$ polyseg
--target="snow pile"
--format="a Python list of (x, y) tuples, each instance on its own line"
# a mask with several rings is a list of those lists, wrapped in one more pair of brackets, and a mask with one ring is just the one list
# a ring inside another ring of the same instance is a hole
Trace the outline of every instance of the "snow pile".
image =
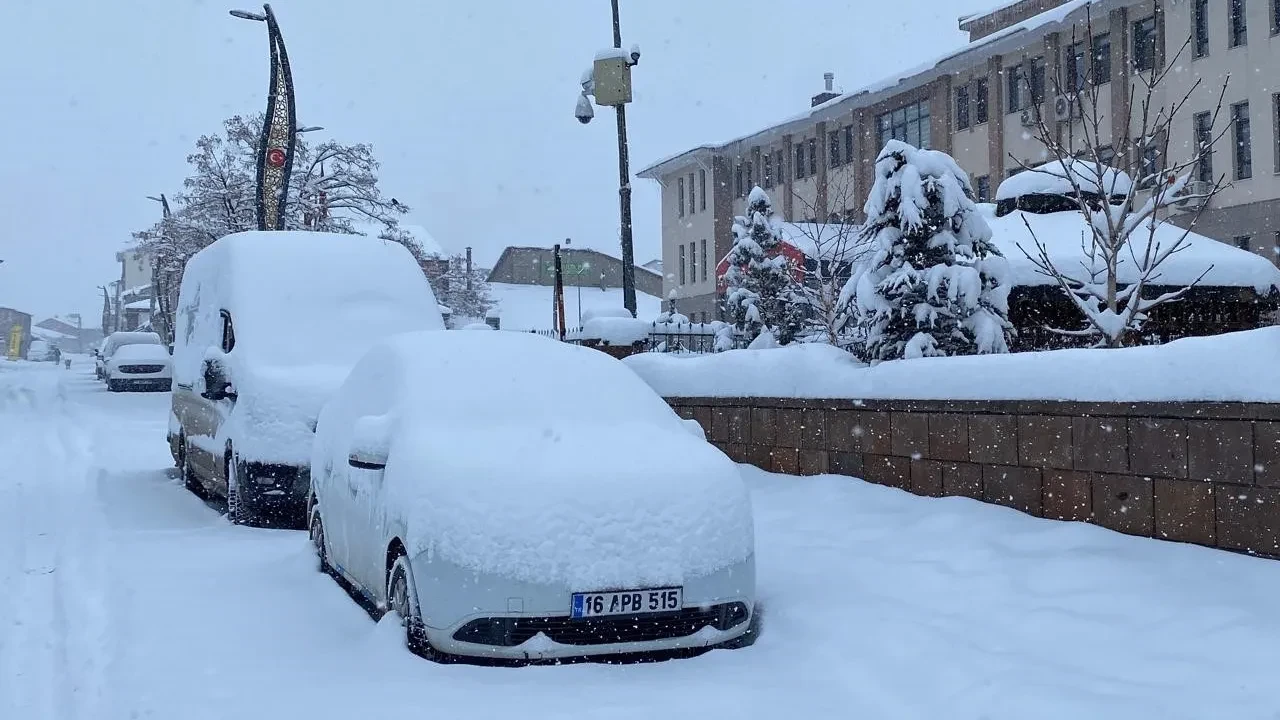
[(158, 334), (153, 332), (130, 332), (123, 331), (111, 333), (105, 340), (100, 354), (105, 358), (110, 358), (119, 347), (135, 344), (146, 344), (161, 345), (162, 341)]
[[(738, 350), (713, 355), (671, 356), (653, 353), (637, 354), (622, 361), (665, 397), (781, 397), (851, 399), (1038, 400), (1143, 402), (1153, 401), (1280, 402), (1280, 383), (1267, 382), (1280, 366), (1280, 326), (1208, 337), (1186, 338), (1165, 345), (1117, 349), (1075, 349), (999, 355), (917, 359), (882, 363), (870, 369), (847, 353), (825, 345), (803, 345), (768, 351)], [(1231, 372), (1223, 372), (1224, 358), (1230, 358)]]
[(634, 318), (628, 317), (594, 317), (585, 321), (581, 329), (567, 333), (567, 339), (574, 340), (600, 341), (605, 344), (616, 346), (627, 346), (647, 340), (654, 324), (642, 319)]
[(582, 318), (585, 323), (597, 318), (618, 318), (633, 319), (632, 314), (624, 307), (618, 306), (614, 307), (608, 306), (596, 306), (582, 311)]
[(486, 323), (480, 322), (473, 322), (475, 323), (470, 323), (461, 328), (462, 330), (469, 331), (493, 331), (492, 327)]
[[(394, 428), (383, 483), (388, 512), (403, 513), (411, 553), (426, 552), (476, 572), (584, 589), (658, 586), (713, 572), (748, 557), (753, 552), (751, 506), (736, 467), (721, 452), (690, 434), (681, 419), (634, 374), (603, 353), (522, 333), (409, 333), (392, 338), (370, 351), (321, 415), (313, 465), (346, 463), (353, 424), (375, 401), (385, 403)], [(572, 378), (573, 400), (566, 398), (566, 386), (547, 378)]]
[(1083, 159), (1073, 159), (1066, 163), (1056, 160), (1025, 170), (1001, 182), (997, 190), (995, 200), (999, 201), (1032, 194), (1068, 195), (1075, 192), (1071, 182), (1072, 177), (1081, 191), (1109, 197), (1117, 195), (1126, 195), (1132, 190), (1133, 182), (1127, 173), (1105, 165), (1100, 170), (1096, 162)]
[[(505, 283), (489, 283), (490, 296), (498, 304), (486, 316), (499, 318), (501, 330), (554, 330), (554, 288), (548, 285), (532, 285)], [(602, 288), (592, 285), (570, 286), (564, 288), (564, 304), (566, 317), (570, 324), (576, 324), (580, 311), (584, 322), (589, 314), (598, 310), (609, 311), (623, 306), (623, 293), (621, 288)], [(637, 317), (651, 320), (661, 312), (662, 299), (636, 289)]]
[(162, 345), (142, 344), (135, 344), (120, 347), (111, 358), (116, 365), (132, 362), (162, 363), (167, 365), (171, 360), (167, 347)]
[[(1083, 248), (1091, 245), (1091, 234), (1082, 213), (1070, 211), (1043, 214), (1015, 211), (1001, 217), (995, 217), (995, 205), (981, 204), (977, 206), (992, 231), (992, 242), (1010, 263), (1012, 284), (1029, 286), (1054, 285), (1057, 281), (1039, 272), (1024, 252), (1037, 256), (1036, 239), (1044, 244), (1053, 263), (1062, 273), (1087, 276), (1086, 266), (1088, 258)], [(1280, 288), (1280, 269), (1261, 256), (1192, 232), (1186, 235), (1183, 248), (1169, 256), (1159, 265), (1158, 276), (1152, 284), (1175, 286), (1188, 286), (1208, 270), (1199, 284), (1206, 286), (1249, 287), (1264, 295)], [(1133, 256), (1141, 258), (1148, 245), (1148, 231), (1140, 228), (1131, 235), (1128, 249), (1119, 253), (1117, 279), (1122, 285), (1135, 282), (1140, 278)], [(1171, 247), (1186, 231), (1163, 221), (1155, 228), (1154, 241), (1162, 248)]]
[[(174, 364), (174, 383), (203, 388), (203, 366), (206, 358), (221, 361), (239, 397), (227, 421), (222, 424), (216, 444), (221, 447), (228, 436), (234, 439), (238, 454), (260, 460), (304, 464), (310, 456), (311, 424), (324, 403), (365, 351), (381, 338), (407, 330), (440, 330), (444, 328), (432, 291), (409, 252), (400, 244), (366, 236), (303, 232), (245, 232), (224, 237), (195, 255), (187, 264), (178, 304)], [(234, 348), (222, 354), (223, 311), (228, 313), (234, 326)]]

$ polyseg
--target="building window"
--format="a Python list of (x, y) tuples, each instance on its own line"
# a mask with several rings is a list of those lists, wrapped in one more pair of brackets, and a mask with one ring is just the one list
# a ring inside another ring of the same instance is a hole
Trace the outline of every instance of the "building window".
[(833, 130), (828, 133), (828, 167), (833, 168), (838, 167), (841, 163), (841, 154), (840, 135), (838, 130)]
[(1008, 113), (1018, 113), (1023, 107), (1024, 88), (1026, 83), (1026, 69), (1024, 64), (1020, 63), (1009, 68), (1006, 74), (1008, 81), (1007, 95)]
[(1085, 89), (1088, 85), (1086, 59), (1086, 45), (1082, 42), (1070, 46), (1067, 57), (1064, 62), (1065, 88), (1067, 92), (1072, 93)]
[(976, 187), (977, 202), (990, 202), (990, 179), (989, 175), (984, 175), (977, 178), (975, 183)]
[(1232, 106), (1231, 111), (1232, 117), (1235, 167), (1233, 176), (1238, 180), (1252, 178), (1251, 147), (1251, 134), (1249, 114), (1249, 105), (1247, 101)]
[(1133, 22), (1132, 28), (1133, 48), (1132, 53), (1135, 69), (1140, 72), (1151, 70), (1155, 67), (1156, 42), (1155, 21), (1154, 16)]
[(926, 148), (930, 146), (930, 118), (928, 101), (921, 101), (877, 116), (878, 137), (881, 148), (891, 139), (896, 139), (917, 147)]
[(817, 159), (817, 138), (811, 138), (807, 141), (808, 147), (808, 174), (812, 176), (816, 175), (818, 170)]
[(685, 181), (684, 177), (680, 177), (677, 184), (678, 206), (678, 216), (682, 218), (685, 214)]
[(852, 125), (848, 125), (843, 127), (843, 139), (844, 151), (843, 155), (845, 163), (849, 163), (853, 162), (854, 156), (854, 134)]
[(1271, 0), (1272, 4), (1271, 21), (1271, 32), (1273, 35), (1280, 34), (1280, 0)]
[(1251, 251), (1251, 236), (1235, 236), (1233, 239), (1234, 245), (1241, 250)]
[(1006, 179), (1011, 178), (1017, 175), (1025, 170), (1025, 167), (1019, 166), (1011, 169), (1006, 172)]
[(700, 210), (705, 211), (706, 209), (706, 173), (705, 169), (699, 169), (699, 192)]
[(1201, 153), (1196, 166), (1196, 178), (1200, 182), (1213, 183), (1212, 146), (1212, 117), (1210, 112), (1201, 112), (1194, 115), (1193, 120), (1195, 152)]
[(705, 238), (700, 240), (701, 246), (701, 280), (705, 282), (707, 279), (707, 269), (708, 265), (707, 256), (707, 241)]
[(762, 155), (762, 174), (763, 184), (766, 189), (772, 189), (774, 186), (772, 164), (772, 154), (767, 152)]
[(741, 164), (737, 164), (735, 171), (735, 195), (740, 198), (745, 196), (744, 183), (743, 168)]
[[(1273, 97), (1272, 107), (1273, 113), (1274, 156), (1275, 168), (1275, 173), (1280, 174), (1280, 93), (1276, 93)], [(1280, 0), (1276, 1), (1280, 4)]]
[(1109, 145), (1098, 148), (1097, 153), (1098, 160), (1105, 166), (1110, 167), (1114, 167), (1115, 155), (1114, 149)]
[(1192, 15), (1194, 58), (1200, 58), (1207, 56), (1209, 49), (1208, 10), (1208, 0), (1193, 0), (1192, 7)]
[(687, 281), (686, 274), (686, 248), (682, 242), (679, 247), (679, 285), (685, 285)]
[(1141, 189), (1151, 188), (1155, 185), (1158, 169), (1158, 149), (1154, 141), (1144, 142), (1142, 138), (1134, 139), (1134, 146), (1138, 151), (1140, 159), (1138, 184)]
[(988, 112), (989, 102), (988, 83), (987, 79), (983, 78), (975, 81), (975, 92), (974, 123), (978, 125), (988, 122)]
[(689, 278), (691, 283), (696, 283), (698, 279), (697, 266), (697, 252), (696, 243), (692, 242), (689, 245)]
[(747, 194), (752, 190), (756, 183), (756, 179), (752, 162), (745, 162), (746, 188)]
[(1229, 0), (1229, 46), (1233, 48), (1246, 45), (1247, 41), (1247, 26), (1245, 0)]
[(1044, 57), (1031, 59), (1030, 85), (1031, 87), (1031, 103), (1039, 103), (1044, 100), (1046, 84), (1046, 62)]
[(695, 207), (695, 176), (692, 172), (688, 174), (689, 208), (689, 214), (693, 214)]
[(1093, 37), (1092, 76), (1092, 84), (1099, 85), (1109, 83), (1111, 79), (1111, 43), (1109, 34), (1105, 33)]
[(970, 115), (969, 92), (968, 85), (961, 85), (956, 89), (955, 98), (955, 116), (956, 120), (955, 124), (957, 130), (962, 130), (970, 127)]
[(786, 182), (785, 169), (785, 153), (780, 150), (776, 152), (775, 169), (776, 184), (781, 185)]
[(796, 145), (795, 152), (795, 159), (794, 176), (797, 181), (804, 179), (806, 166), (805, 157), (805, 143), (802, 141)]

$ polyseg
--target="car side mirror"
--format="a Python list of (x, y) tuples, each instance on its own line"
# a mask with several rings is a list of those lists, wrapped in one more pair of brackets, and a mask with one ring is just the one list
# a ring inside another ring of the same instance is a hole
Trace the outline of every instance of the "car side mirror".
[(363, 416), (356, 421), (352, 435), (349, 458), (349, 465), (354, 468), (370, 470), (383, 470), (388, 462), (390, 439), (390, 424), (387, 416)]
[(235, 397), (231, 389), (231, 382), (227, 379), (224, 366), (216, 360), (207, 358), (204, 363), (204, 389), (201, 394), (204, 398), (214, 401)]

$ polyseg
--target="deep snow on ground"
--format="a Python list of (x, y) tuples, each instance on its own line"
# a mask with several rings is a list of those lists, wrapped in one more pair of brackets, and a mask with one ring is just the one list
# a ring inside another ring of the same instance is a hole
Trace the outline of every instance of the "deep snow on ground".
[(153, 718), (165, 720), (403, 717), (490, 718), (1087, 718), (1276, 718), (1280, 712), (1280, 613), (1280, 563), (1111, 533), (1096, 527), (1042, 520), (960, 498), (929, 499), (840, 477), (793, 478), (742, 468), (754, 495), (764, 633), (753, 648), (649, 665), (504, 668), (435, 665), (408, 654), (390, 622), (377, 625), (316, 567), (302, 532), (232, 527), (212, 508), (181, 489), (164, 444), (167, 395), (107, 394), (84, 362), (72, 370), (0, 364), (0, 689), (0, 718)]

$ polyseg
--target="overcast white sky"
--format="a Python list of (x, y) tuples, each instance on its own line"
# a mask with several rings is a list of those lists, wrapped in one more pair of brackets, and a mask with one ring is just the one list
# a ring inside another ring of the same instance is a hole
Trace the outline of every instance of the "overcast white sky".
[[(274, 3), (294, 69), (300, 123), (326, 127), (315, 135), (373, 144), (381, 162), (383, 190), (414, 208), (404, 222), (425, 226), (451, 252), (471, 244), (481, 262), (491, 262), (507, 244), (548, 245), (563, 238), (618, 254), (616, 135), (612, 110), (598, 109), (596, 121), (584, 127), (572, 118), (579, 77), (598, 49), (611, 44), (609, 0), (278, 0)], [(145, 196), (179, 191), (195, 137), (218, 130), (224, 117), (260, 110), (265, 104), (267, 48), (264, 26), (229, 17), (234, 0), (6, 0), (0, 39), (0, 304), (43, 316), (80, 311), (91, 326), (101, 317), (97, 287), (120, 275), (113, 255), (160, 212)], [(895, 0), (891, 6), (867, 0), (622, 0), (623, 44), (640, 43), (644, 55), (634, 73), (635, 101), (628, 109), (632, 170), (676, 151), (749, 132), (806, 108), (825, 71), (835, 71), (837, 86), (851, 90), (964, 43), (955, 18), (991, 0)], [(637, 262), (660, 253), (657, 187), (637, 180), (634, 209)]]

